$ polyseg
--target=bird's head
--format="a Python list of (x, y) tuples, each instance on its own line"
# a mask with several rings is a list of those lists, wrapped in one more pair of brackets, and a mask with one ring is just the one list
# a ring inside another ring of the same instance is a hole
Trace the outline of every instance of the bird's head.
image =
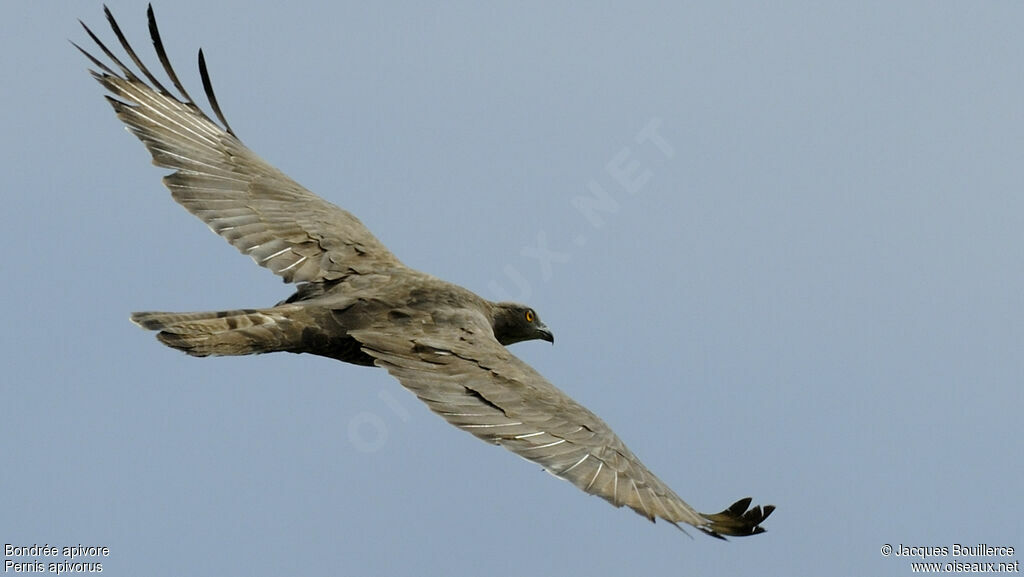
[(523, 341), (538, 339), (554, 343), (553, 334), (540, 319), (536, 312), (532, 308), (516, 303), (502, 302), (493, 304), (492, 317), (492, 326), (495, 337), (503, 346)]

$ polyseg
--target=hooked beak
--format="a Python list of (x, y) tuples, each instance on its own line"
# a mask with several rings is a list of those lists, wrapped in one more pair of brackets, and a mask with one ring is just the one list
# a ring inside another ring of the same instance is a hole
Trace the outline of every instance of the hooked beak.
[(539, 333), (539, 338), (548, 342), (554, 344), (554, 335), (545, 325), (541, 324), (537, 329)]

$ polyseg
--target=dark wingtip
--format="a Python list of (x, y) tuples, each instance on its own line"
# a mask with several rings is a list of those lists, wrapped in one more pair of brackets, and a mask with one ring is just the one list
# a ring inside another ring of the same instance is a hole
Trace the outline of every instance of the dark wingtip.
[(178, 90), (184, 102), (198, 111), (198, 107), (180, 81), (171, 64), (162, 41), (153, 9), (150, 3), (147, 8), (147, 19), (151, 40), (158, 57), (165, 72), (175, 88)]
[(198, 65), (203, 86), (209, 102), (215, 114), (229, 134), (237, 137), (233, 130), (230, 126), (221, 110), (213, 88), (206, 63), (204, 54), (201, 47), (198, 52)]
[(757, 506), (750, 507), (752, 499), (748, 497), (737, 501), (725, 510), (715, 514), (701, 514), (709, 521), (708, 526), (700, 528), (702, 531), (711, 536), (722, 539), (726, 536), (747, 536), (759, 534), (765, 532), (764, 528), (760, 526), (771, 514), (775, 509), (775, 505)]

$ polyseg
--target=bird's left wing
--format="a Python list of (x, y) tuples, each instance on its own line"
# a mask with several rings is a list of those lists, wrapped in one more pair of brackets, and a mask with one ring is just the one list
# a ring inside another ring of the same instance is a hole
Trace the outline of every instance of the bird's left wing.
[(288, 282), (323, 282), (401, 265), (397, 258), (353, 215), (309, 191), (251, 151), (235, 135), (222, 114), (212, 88), (202, 51), (199, 52), (199, 67), (207, 98), (222, 127), (206, 115), (186, 91), (168, 60), (151, 6), (147, 12), (152, 43), (164, 70), (178, 94), (164, 87), (137, 55), (108, 9), (104, 9), (108, 22), (135, 69), (118, 58), (83, 22), (82, 26), (106, 58), (106, 62), (74, 44), (98, 68), (91, 73), (112, 95), (107, 97), (120, 118), (151, 152), (154, 164), (176, 170), (163, 179), (174, 199), (235, 247)]
[(773, 506), (750, 506), (750, 498), (742, 499), (718, 514), (702, 514), (692, 508), (644, 466), (601, 419), (554, 386), (494, 339), (490, 328), (482, 315), (468, 312), (453, 314), (440, 324), (424, 317), (399, 324), (384, 324), (350, 332), (370, 355), (446, 421), (488, 442), (498, 444), (595, 496), (599, 496), (618, 507), (627, 506), (653, 522), (657, 517), (674, 524), (687, 523), (712, 536), (744, 536), (763, 532), (760, 523), (773, 511)]

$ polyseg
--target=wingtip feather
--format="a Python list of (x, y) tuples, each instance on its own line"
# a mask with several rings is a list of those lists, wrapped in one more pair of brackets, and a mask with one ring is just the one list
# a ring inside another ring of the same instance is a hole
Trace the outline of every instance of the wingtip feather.
[(703, 532), (711, 536), (722, 539), (726, 536), (749, 536), (764, 533), (765, 529), (760, 526), (771, 514), (775, 509), (775, 505), (755, 506), (751, 507), (752, 498), (747, 497), (737, 501), (721, 512), (714, 514), (702, 514), (709, 522), (706, 527), (699, 527)]

